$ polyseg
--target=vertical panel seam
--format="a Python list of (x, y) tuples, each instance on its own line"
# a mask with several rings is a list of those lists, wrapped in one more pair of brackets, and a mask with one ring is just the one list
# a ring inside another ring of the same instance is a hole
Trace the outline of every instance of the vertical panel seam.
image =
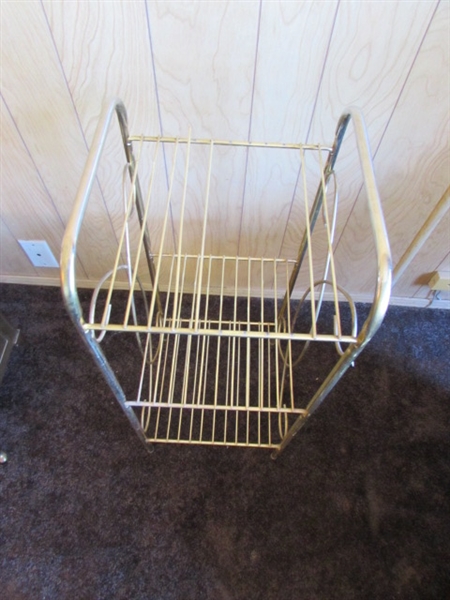
[[(153, 78), (156, 100), (157, 111), (160, 133), (162, 137), (164, 133), (158, 83), (157, 84), (156, 66), (151, 29), (150, 18), (147, 0), (145, 0), (145, 5), (146, 21), (149, 45), (151, 64), (152, 64)], [(172, 236), (173, 245), (175, 250), (177, 249), (177, 241), (173, 218), (172, 207), (170, 204), (170, 216)], [(166, 182), (167, 190), (169, 190), (169, 178), (165, 146), (163, 143), (162, 147)]]
[(148, 9), (148, 5), (147, 0), (145, 0), (145, 5), (146, 21), (148, 37), (151, 61), (153, 73), (153, 77), (156, 100), (158, 117), (160, 132), (161, 137), (164, 133), (164, 130), (162, 121), (162, 117), (159, 94), (158, 83), (157, 85), (156, 67), (154, 55), (153, 42), (151, 30), (150, 17)]
[[(408, 70), (404, 81), (398, 94), (397, 99), (387, 120), (385, 127), (375, 150), (372, 155), (372, 159), (374, 163), (377, 155), (397, 107), (399, 103), (416, 62), (435, 16), (441, 0), (437, 0), (436, 6), (433, 12), (429, 22), (421, 39), (418, 45), (416, 53), (415, 53), (409, 69)], [(363, 188), (364, 184), (361, 185), (352, 206), (335, 247), (335, 252), (336, 252), (340, 244), (342, 237), (354, 211)]]
[(418, 57), (420, 53), (425, 40), (428, 34), (432, 23), (434, 19), (440, 3), (440, 0), (437, 0), (436, 6), (420, 42), (417, 50), (414, 56), (409, 69), (406, 76), (395, 103), (390, 115), (387, 121), (383, 132), (373, 156), (374, 160), (380, 148), (385, 135), (405, 89), (407, 83), (410, 77), (412, 71), (416, 63)]
[[(54, 211), (62, 227), (62, 232), (64, 232), (65, 226), (64, 222), (50, 192), (28, 146), (16, 121), (2, 92), (0, 92), (0, 97), (9, 115), (26, 153), (31, 161), (34, 167), (39, 180), (40, 181)], [(84, 267), (80, 261), (83, 270), (86, 274)], [(7, 229), (12, 233), (9, 228)], [(14, 238), (16, 237), (13, 233)]]
[[(70, 87), (54, 37), (52, 29), (42, 0), (40, 0), (41, 6), (55, 53), (59, 64), (61, 73), (63, 77), (68, 94), (70, 99), (83, 141), (88, 152), (90, 150), (81, 121), (81, 119), (74, 99)], [(96, 180), (108, 218), (113, 235), (118, 243), (118, 241), (110, 213), (108, 209), (102, 187), (96, 175)], [(79, 256), (78, 255), (77, 259), (83, 267), (87, 278), (90, 279), (89, 275), (84, 266)]]
[(256, 78), (257, 74), (257, 66), (259, 49), (260, 31), (261, 20), (262, 8), (262, 0), (260, 0), (257, 25), (255, 54), (253, 74), (252, 87), (250, 106), (250, 112), (248, 134), (248, 141), (250, 141), (251, 137), (253, 114), (254, 99)]
[[(253, 75), (251, 96), (250, 103), (249, 125), (248, 129), (247, 140), (250, 141), (251, 135), (253, 114), (253, 110), (255, 87), (257, 72), (257, 67), (259, 48), (260, 31), (262, 10), (262, 0), (260, 0), (258, 14), (257, 23), (256, 40), (255, 53)], [(249, 154), (249, 147), (246, 150), (246, 155), (244, 173), (244, 182), (242, 195), (240, 221), (238, 236), (238, 241), (237, 254), (240, 255), (241, 238), (244, 209), (246, 189)]]
[(43, 4), (43, 0), (40, 0), (41, 7), (43, 12), (46, 23), (50, 37), (54, 50), (56, 56), (59, 64), (61, 73), (63, 77), (65, 85), (69, 95), (70, 99), (79, 128), (85, 145), (87, 150), (89, 150), (89, 146), (84, 132), (79, 114), (75, 103), (65, 71), (62, 62), (56, 43), (53, 33), (45, 8)]
[(307, 132), (305, 142), (308, 143), (314, 117), (319, 97), (320, 91), (322, 86), (324, 74), (330, 51), (333, 36), (337, 20), (338, 14), (340, 7), (340, 0), (338, 0), (332, 25), (325, 55), (322, 67), (316, 94), (311, 114), (310, 121)]
[[(340, 6), (340, 0), (338, 0), (331, 28), (327, 46), (316, 93), (305, 139), (305, 143), (308, 143), (310, 133), (322, 84), (326, 65), (336, 24), (338, 13)], [(300, 168), (295, 182), (285, 226), (284, 231), (282, 236), (278, 253), (278, 257), (280, 257), (284, 245), (288, 227), (297, 192), (298, 183), (301, 173), (301, 168)]]
[(64, 222), (55, 204), (52, 196), (43, 178), (31, 152), (26, 142), (16, 121), (2, 92), (0, 90), (0, 97), (3, 102), (6, 109), (13, 123), (13, 124), (27, 154), (32, 162), (37, 174), (40, 181), (60, 222), (63, 229), (65, 228)]

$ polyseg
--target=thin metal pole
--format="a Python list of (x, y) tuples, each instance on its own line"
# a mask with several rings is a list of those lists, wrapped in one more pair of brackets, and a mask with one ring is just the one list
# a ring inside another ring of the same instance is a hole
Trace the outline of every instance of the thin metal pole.
[(392, 286), (396, 285), (399, 279), (406, 269), (425, 243), (450, 206), (450, 184), (432, 211), (396, 265), (393, 272), (393, 277)]
[(158, 287), (155, 287), (156, 279), (155, 267), (154, 265), (149, 232), (144, 216), (144, 203), (138, 175), (135, 176), (135, 171), (137, 167), (133, 152), (132, 143), (129, 135), (127, 114), (124, 106), (119, 100), (115, 107), (119, 123), (127, 161), (129, 168), (130, 177), (133, 182), (135, 177), (136, 203), (136, 207), (139, 220), (140, 226), (144, 231), (144, 245), (147, 263), (153, 288), (153, 292), (156, 296), (157, 311), (162, 314), (162, 309), (159, 291)]

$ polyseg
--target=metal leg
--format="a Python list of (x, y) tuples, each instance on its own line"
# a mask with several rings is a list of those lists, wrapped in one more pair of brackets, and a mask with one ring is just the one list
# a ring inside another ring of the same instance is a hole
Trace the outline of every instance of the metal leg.
[[(18, 340), (20, 331), (11, 326), (4, 316), (0, 312), (0, 384), (3, 377), (13, 346), (16, 345)], [(6, 463), (8, 459), (6, 452), (0, 450), (0, 464)]]

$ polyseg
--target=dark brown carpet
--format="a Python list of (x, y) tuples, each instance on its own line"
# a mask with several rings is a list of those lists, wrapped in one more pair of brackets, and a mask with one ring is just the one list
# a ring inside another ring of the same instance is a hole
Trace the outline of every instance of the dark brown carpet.
[(256, 450), (158, 445), (151, 456), (140, 443), (91, 360), (65, 312), (58, 289), (2, 285), (0, 289), (0, 311), (22, 331), (20, 345), (14, 349), (0, 392), (0, 447), (10, 458), (0, 469), (0, 595), (3, 600), (56, 599), (190, 600), (369, 599), (439, 600), (450, 597), (450, 312), (436, 310), (391, 308), (380, 331), (321, 408), (278, 461), (273, 462), (266, 451)]

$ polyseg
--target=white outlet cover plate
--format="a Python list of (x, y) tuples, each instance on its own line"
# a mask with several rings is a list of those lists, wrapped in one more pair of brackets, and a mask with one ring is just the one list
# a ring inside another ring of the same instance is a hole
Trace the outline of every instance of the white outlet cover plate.
[(23, 249), (32, 263), (36, 267), (42, 267), (59, 268), (59, 265), (47, 242), (43, 240), (18, 240)]

